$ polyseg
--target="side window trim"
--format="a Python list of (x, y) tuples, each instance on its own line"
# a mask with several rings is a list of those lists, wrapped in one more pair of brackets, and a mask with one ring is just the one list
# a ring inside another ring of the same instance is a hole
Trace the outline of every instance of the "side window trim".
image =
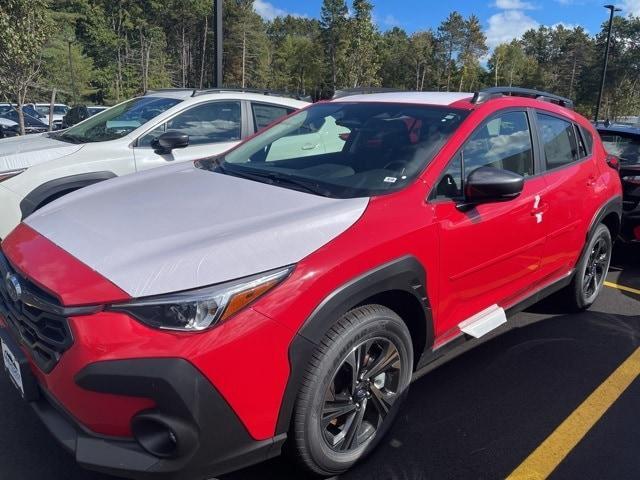
[[(586, 159), (592, 156), (592, 149), (589, 149), (588, 143), (586, 141), (585, 136), (585, 132), (582, 126), (574, 122), (574, 129), (576, 132), (576, 139), (582, 143), (586, 155), (584, 157), (580, 157), (580, 160)], [(580, 152), (580, 147), (579, 150)]]
[(248, 114), (248, 118), (250, 117), (252, 125), (252, 130), (249, 132), (256, 133), (257, 131), (257, 123), (255, 115), (254, 105), (258, 105), (277, 108), (285, 110), (287, 113), (284, 115), (287, 116), (296, 111), (297, 109), (285, 105), (281, 105), (257, 100), (255, 101), (248, 101), (248, 107), (249, 105)]
[[(573, 125), (574, 126), (574, 132), (579, 129), (581, 134), (583, 126), (578, 126), (575, 122), (567, 117), (556, 113), (545, 110), (534, 108), (536, 109), (531, 109), (536, 113), (531, 115), (535, 120), (538, 139), (540, 147), (541, 165), (541, 173), (555, 172), (578, 164), (591, 158), (593, 152), (589, 152), (587, 156), (576, 160), (570, 163), (553, 168), (547, 168), (546, 155), (544, 149), (544, 142), (542, 137), (542, 133), (537, 122), (537, 115), (539, 114), (557, 118)], [(576, 136), (574, 140), (576, 141), (576, 149), (578, 149), (577, 141), (578, 137)], [(585, 148), (588, 148), (586, 144), (585, 142)]]
[[(132, 143), (132, 146), (138, 148), (152, 148), (149, 146), (139, 147), (139, 140), (154, 130), (161, 126), (163, 126), (166, 133), (166, 125), (175, 118), (180, 115), (185, 113), (194, 108), (201, 107), (201, 106), (216, 103), (230, 102), (239, 103), (241, 108), (241, 116), (244, 115), (243, 105), (246, 101), (234, 99), (216, 99), (214, 100), (192, 104), (177, 112), (176, 112), (171, 116), (165, 119), (160, 123), (156, 124), (137, 137)], [(243, 138), (244, 119), (241, 118), (241, 138)], [(223, 142), (213, 142), (216, 143), (225, 143)]]
[(464, 200), (464, 192), (460, 197), (454, 198), (437, 198), (437, 189), (440, 182), (451, 165), (455, 161), (457, 156), (460, 155), (461, 159), (462, 176), (461, 187), (463, 193), (465, 184), (464, 171), (465, 165), (463, 151), (468, 141), (489, 122), (506, 113), (521, 112), (525, 114), (528, 123), (530, 139), (532, 143), (532, 151), (534, 167), (533, 175), (525, 177), (525, 182), (545, 172), (540, 168), (544, 163), (543, 150), (541, 153), (541, 138), (538, 138), (537, 124), (535, 122), (535, 116), (533, 113), (535, 109), (523, 107), (509, 107), (494, 112), (486, 118), (470, 132), (468, 136), (464, 138), (459, 147), (451, 157), (445, 166), (441, 171), (440, 175), (427, 196), (427, 202), (432, 203), (439, 203)]

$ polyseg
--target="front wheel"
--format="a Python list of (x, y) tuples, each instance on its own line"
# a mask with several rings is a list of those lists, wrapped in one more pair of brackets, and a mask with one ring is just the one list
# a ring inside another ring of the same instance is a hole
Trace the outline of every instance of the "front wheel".
[(389, 427), (408, 389), (413, 369), (413, 356), (411, 336), (404, 322), (390, 309), (377, 305), (369, 305), (354, 309), (346, 314), (330, 329), (318, 347), (307, 369), (302, 386), (296, 402), (292, 430), (295, 452), (306, 468), (317, 474), (328, 476), (335, 475), (345, 471), (372, 449)]
[(569, 288), (572, 307), (577, 310), (584, 310), (588, 308), (593, 304), (604, 285), (611, 261), (613, 244), (611, 234), (608, 228), (604, 224), (599, 224), (596, 229), (577, 265), (574, 278)]

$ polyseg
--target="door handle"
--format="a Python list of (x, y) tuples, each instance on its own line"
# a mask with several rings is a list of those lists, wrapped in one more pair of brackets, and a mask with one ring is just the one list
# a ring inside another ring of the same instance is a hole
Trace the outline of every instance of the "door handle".
[(587, 185), (588, 187), (592, 187), (596, 185), (597, 181), (596, 177), (594, 176), (590, 176), (587, 181)]

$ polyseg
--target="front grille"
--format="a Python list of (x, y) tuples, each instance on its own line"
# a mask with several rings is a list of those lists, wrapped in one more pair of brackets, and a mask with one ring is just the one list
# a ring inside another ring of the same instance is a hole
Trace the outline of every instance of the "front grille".
[[(27, 348), (36, 364), (43, 372), (48, 373), (56, 366), (64, 352), (70, 348), (73, 343), (73, 339), (65, 313), (67, 309), (63, 308), (58, 301), (17, 273), (9, 264), (0, 252), (0, 314), (23, 346)], [(17, 279), (20, 285), (21, 293), (18, 299), (14, 300), (9, 293), (9, 284), (7, 280), (10, 276)]]

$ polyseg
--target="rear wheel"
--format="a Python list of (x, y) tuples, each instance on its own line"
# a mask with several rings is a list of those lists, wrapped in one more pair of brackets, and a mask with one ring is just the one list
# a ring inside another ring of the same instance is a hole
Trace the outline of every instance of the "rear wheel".
[(599, 224), (591, 238), (577, 266), (574, 278), (569, 288), (571, 302), (571, 306), (578, 310), (583, 310), (588, 308), (594, 303), (604, 284), (611, 260), (613, 243), (610, 231), (605, 225)]
[(413, 369), (413, 355), (411, 337), (405, 324), (394, 312), (383, 306), (370, 305), (354, 309), (341, 318), (324, 337), (307, 368), (302, 387), (295, 405), (292, 437), (296, 454), (306, 468), (320, 475), (334, 475), (345, 471), (372, 449), (388, 429), (408, 389)]

